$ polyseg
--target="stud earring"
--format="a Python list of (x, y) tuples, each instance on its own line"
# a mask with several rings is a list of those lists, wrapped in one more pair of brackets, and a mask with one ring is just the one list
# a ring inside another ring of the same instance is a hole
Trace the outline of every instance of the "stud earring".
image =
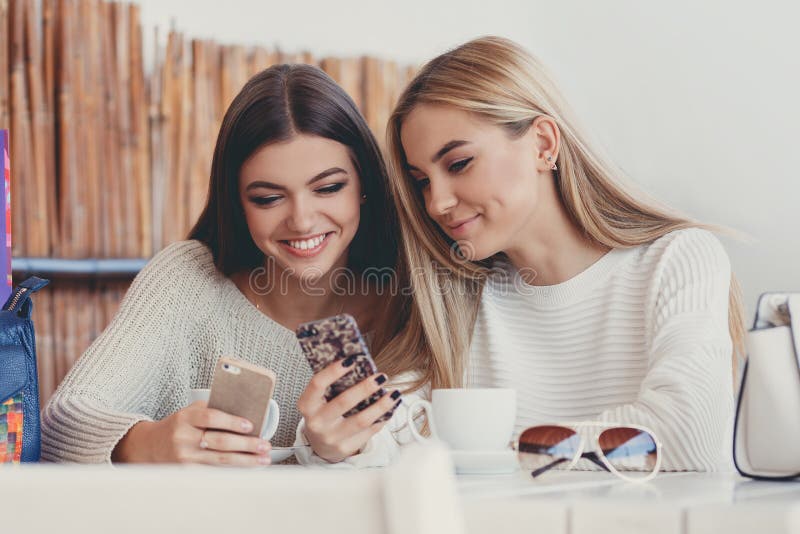
[(552, 155), (548, 154), (546, 157), (546, 159), (551, 165), (550, 169), (556, 171), (554, 170), (558, 170), (557, 166), (553, 160)]
[(366, 200), (367, 199), (367, 195), (366, 194), (362, 194), (361, 197), (362, 200)]

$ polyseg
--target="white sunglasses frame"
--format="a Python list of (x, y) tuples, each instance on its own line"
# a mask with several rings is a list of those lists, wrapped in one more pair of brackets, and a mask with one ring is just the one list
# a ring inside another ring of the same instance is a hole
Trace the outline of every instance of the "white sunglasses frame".
[[(654, 432), (649, 428), (642, 425), (610, 422), (579, 421), (581, 422), (574, 422), (545, 423), (530, 426), (523, 430), (514, 440), (513, 447), (519, 457), (519, 440), (522, 434), (528, 429), (543, 426), (560, 426), (575, 431), (580, 440), (575, 455), (565, 470), (571, 470), (581, 458), (584, 452), (587, 439), (578, 430), (583, 428), (594, 427), (598, 429), (592, 436), (592, 440), (596, 446), (594, 451), (603, 464), (607, 467), (609, 471), (621, 479), (628, 482), (641, 483), (651, 480), (660, 472), (662, 457), (662, 444)], [(603, 430), (616, 427), (631, 428), (647, 432), (654, 440), (656, 447), (656, 463), (651, 473), (644, 477), (636, 478), (628, 477), (616, 469), (606, 457), (599, 445), (599, 437)]]

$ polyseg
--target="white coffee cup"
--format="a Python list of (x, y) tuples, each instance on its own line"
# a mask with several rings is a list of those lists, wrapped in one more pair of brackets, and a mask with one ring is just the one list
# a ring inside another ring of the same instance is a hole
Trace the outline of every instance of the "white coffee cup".
[(414, 414), (418, 406), (426, 413), (432, 438), (439, 439), (455, 450), (487, 451), (508, 449), (514, 428), (516, 415), (516, 391), (512, 389), (495, 388), (491, 389), (474, 389), (433, 389), (431, 402), (421, 399), (412, 402), (407, 411), (408, 425), (416, 441), (424, 442), (431, 439), (421, 435), (414, 423)]
[[(278, 403), (274, 399), (270, 399), (268, 413), (261, 430), (260, 437), (265, 440), (268, 440), (272, 438), (277, 430), (280, 416), (280, 411)], [(193, 403), (197, 401), (208, 401), (210, 394), (210, 389), (190, 389), (190, 403)]]

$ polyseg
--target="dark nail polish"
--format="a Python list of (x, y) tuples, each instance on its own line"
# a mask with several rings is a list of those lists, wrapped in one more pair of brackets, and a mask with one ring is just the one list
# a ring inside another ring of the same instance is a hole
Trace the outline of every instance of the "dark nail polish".
[(396, 401), (392, 409), (393, 410), (397, 408), (402, 402), (403, 401), (402, 398)]
[(398, 399), (398, 396), (399, 398), (401, 394), (399, 390), (395, 390), (395, 391), (391, 393), (390, 397), (393, 399)]
[(349, 356), (349, 357), (345, 359), (342, 363), (343, 367), (348, 367), (352, 366), (355, 362), (356, 357), (354, 356)]
[(387, 379), (386, 375), (380, 374), (375, 380), (375, 382), (379, 385), (383, 384)]

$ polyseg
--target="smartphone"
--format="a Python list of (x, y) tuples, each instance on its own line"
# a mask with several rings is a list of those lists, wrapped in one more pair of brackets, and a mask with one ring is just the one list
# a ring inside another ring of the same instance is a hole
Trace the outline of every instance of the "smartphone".
[[(318, 373), (332, 363), (354, 355), (355, 360), (351, 371), (330, 385), (323, 396), (328, 402), (344, 391), (376, 373), (377, 369), (361, 334), (354, 318), (346, 313), (335, 316), (303, 324), (297, 328), (296, 333), (301, 348), (314, 373)], [(343, 417), (349, 417), (367, 408), (379, 400), (386, 392), (381, 388), (345, 413)], [(380, 417), (378, 421), (389, 420), (392, 411)]]
[(272, 370), (241, 360), (225, 357), (221, 357), (216, 365), (209, 396), (208, 407), (247, 419), (253, 424), (253, 430), (248, 434), (257, 437), (262, 434), (262, 430), (268, 418), (268, 412), (276, 381), (276, 375)]

